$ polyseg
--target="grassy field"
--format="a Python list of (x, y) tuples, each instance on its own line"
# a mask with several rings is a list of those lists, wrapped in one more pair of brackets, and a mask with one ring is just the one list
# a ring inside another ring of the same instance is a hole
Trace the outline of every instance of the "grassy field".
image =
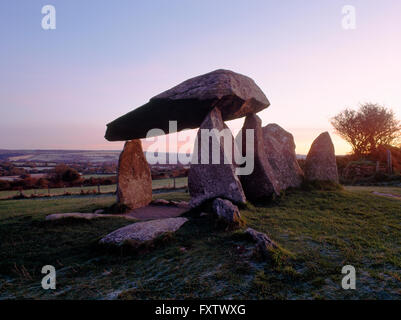
[(385, 194), (391, 194), (397, 196), (401, 196), (401, 188), (399, 187), (385, 187), (367, 186), (348, 186), (344, 189), (351, 191), (359, 191), (372, 193), (373, 192), (377, 192)]
[[(39, 195), (49, 195), (49, 191), (52, 196), (58, 195), (62, 195), (66, 193), (73, 194), (80, 194), (81, 190), (85, 192), (98, 192), (98, 186), (85, 186), (83, 187), (58, 188), (44, 189), (37, 189), (23, 190), (23, 194), (27, 196), (31, 196), (32, 194)], [(171, 177), (166, 179), (152, 180), (152, 185), (153, 189), (166, 188), (172, 188), (174, 185), (174, 181)], [(0, 200), (9, 198), (20, 194), (20, 191), (0, 191)], [(100, 193), (111, 193), (116, 191), (116, 185), (105, 185), (100, 187)], [(187, 186), (187, 177), (176, 178), (176, 188), (181, 188)]]
[[(106, 252), (97, 245), (97, 241), (104, 235), (119, 227), (132, 223), (121, 219), (86, 221), (45, 222), (44, 218), (48, 213), (77, 211), (88, 212), (113, 204), (115, 199), (111, 195), (79, 197), (68, 199), (0, 201), (0, 298), (69, 299), (142, 299), (173, 298), (192, 299), (196, 298), (279, 299), (401, 299), (401, 209), (399, 200), (372, 195), (367, 189), (337, 191), (298, 191), (288, 192), (274, 203), (256, 206), (250, 204), (240, 211), (248, 226), (266, 233), (283, 248), (275, 251), (270, 259), (263, 259), (252, 252), (253, 245), (243, 234), (243, 230), (227, 232), (217, 229), (210, 218), (189, 216), (190, 220), (172, 238), (153, 251), (136, 255), (119, 252)], [(57, 290), (47, 292), (41, 288), (41, 267), (48, 264), (53, 265), (57, 268)], [(349, 291), (341, 289), (342, 267), (348, 264), (355, 266), (357, 273), (357, 289)], [(156, 198), (188, 200), (188, 194), (184, 193), (157, 194)]]

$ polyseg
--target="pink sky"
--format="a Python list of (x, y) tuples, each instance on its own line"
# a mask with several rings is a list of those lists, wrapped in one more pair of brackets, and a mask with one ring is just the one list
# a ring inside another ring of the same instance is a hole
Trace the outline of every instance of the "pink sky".
[[(103, 139), (107, 123), (145, 103), (153, 96), (189, 78), (218, 69), (228, 69), (250, 76), (263, 90), (272, 104), (269, 108), (259, 113), (264, 125), (275, 122), (294, 135), (298, 154), (306, 154), (313, 140), (323, 131), (330, 131), (338, 155), (350, 152), (349, 146), (331, 131), (330, 118), (347, 107), (356, 108), (360, 103), (373, 102), (392, 108), (401, 120), (401, 36), (401, 1), (354, 1), (357, 14), (356, 30), (342, 30), (342, 1), (320, 1), (296, 2), (256, 1), (251, 4), (232, 0), (229, 7), (223, 2), (207, 1), (200, 3), (173, 1), (161, 11), (155, 11), (156, 3), (128, 2), (122, 10), (105, 1), (93, 15), (89, 3), (82, 8), (74, 1), (57, 3), (58, 25), (55, 31), (43, 31), (37, 20), (40, 15), (40, 1), (21, 2), (26, 8), (15, 7), (11, 1), (0, 26), (5, 50), (0, 50), (0, 101), (2, 113), (0, 119), (0, 149), (100, 149), (117, 150), (122, 148), (123, 142), (112, 143)], [(235, 133), (242, 126), (243, 118), (228, 124)], [(148, 19), (148, 15), (157, 14), (159, 19)]]

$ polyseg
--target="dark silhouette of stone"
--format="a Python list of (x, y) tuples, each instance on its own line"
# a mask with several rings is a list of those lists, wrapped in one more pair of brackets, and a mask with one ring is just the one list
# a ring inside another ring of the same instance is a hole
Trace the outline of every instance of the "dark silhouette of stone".
[(223, 199), (219, 198), (216, 198), (213, 202), (212, 206), (213, 208), (214, 213), (217, 215), (218, 219), (228, 226), (228, 227), (233, 228), (241, 226), (243, 222), (242, 223), (240, 212), (238, 208), (238, 207), (233, 204), (228, 200)]
[(305, 166), (305, 178), (309, 181), (329, 181), (337, 183), (339, 182), (334, 146), (328, 132), (324, 132), (317, 137), (314, 141), (310, 149), (306, 159)]
[[(263, 133), (261, 125), (262, 121), (256, 114), (251, 114), (246, 117), (243, 127), (238, 135), (242, 135), (242, 155), (246, 153), (248, 157), (253, 157), (254, 161), (254, 169), (252, 173), (248, 175), (241, 175), (240, 178), (246, 197), (251, 200), (257, 200), (269, 197), (275, 194), (278, 195), (280, 191), (279, 183), (276, 177), (273, 169), (269, 162), (269, 159), (266, 153), (264, 145)], [(252, 149), (250, 144), (247, 147), (246, 134), (246, 130), (253, 129), (254, 131), (254, 142)], [(237, 142), (239, 143), (239, 137), (237, 136)]]
[[(236, 147), (230, 130), (224, 123), (219, 109), (215, 107), (206, 117), (202, 123), (196, 138), (194, 152), (188, 176), (188, 188), (191, 196), (190, 207), (197, 207), (205, 201), (219, 197), (231, 200), (235, 203), (245, 203), (246, 199), (240, 182), (235, 172), (235, 165), (233, 159), (233, 151), (231, 155), (224, 147), (225, 141), (230, 144), (232, 150)], [(210, 130), (215, 129), (220, 133), (226, 133), (225, 138), (221, 137), (216, 137), (215, 142), (220, 141), (220, 144), (214, 144), (212, 139), (202, 139), (202, 129)], [(217, 158), (217, 163), (213, 165), (213, 151)], [(204, 154), (204, 159), (202, 156), (202, 151)]]
[(177, 121), (177, 131), (199, 127), (203, 120), (212, 109), (216, 107), (221, 111), (223, 120), (230, 120), (242, 117), (250, 113), (256, 113), (268, 107), (270, 103), (264, 94), (251, 78), (228, 70), (217, 70), (212, 72), (190, 79), (154, 97), (146, 104), (132, 111), (108, 124), (105, 138), (110, 141), (127, 140), (144, 138), (150, 129), (161, 129), (165, 132), (169, 132), (169, 120)]
[(117, 195), (117, 202), (122, 205), (130, 209), (134, 209), (146, 206), (152, 201), (152, 182), (150, 169), (143, 152), (142, 145), (140, 140), (132, 140), (125, 143), (122, 153), (120, 154), (118, 170)]
[(302, 184), (303, 178), (303, 172), (299, 165), (296, 157), (295, 148), (296, 148), (292, 134), (286, 131), (277, 124), (270, 124), (262, 128), (265, 152), (265, 153), (277, 179), (279, 188), (281, 191), (291, 187), (297, 188)]

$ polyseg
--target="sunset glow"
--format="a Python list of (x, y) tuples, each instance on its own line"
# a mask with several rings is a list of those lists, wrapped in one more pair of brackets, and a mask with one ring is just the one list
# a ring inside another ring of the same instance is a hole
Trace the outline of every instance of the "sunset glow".
[[(107, 142), (104, 137), (106, 123), (145, 103), (153, 96), (191, 77), (221, 68), (229, 69), (252, 77), (270, 100), (271, 106), (259, 114), (264, 124), (277, 123), (294, 135), (298, 154), (306, 154), (314, 138), (323, 131), (330, 131), (338, 154), (344, 154), (351, 150), (343, 140), (334, 135), (329, 120), (337, 113), (347, 107), (356, 108), (362, 102), (375, 102), (391, 108), (401, 117), (401, 97), (400, 93), (401, 73), (401, 43), (393, 39), (401, 39), (401, 24), (399, 18), (401, 3), (396, 1), (353, 1), (358, 13), (356, 30), (344, 30), (341, 25), (343, 2), (337, 1), (323, 4), (319, 1), (288, 1), (284, 4), (267, 1), (252, 1), (252, 4), (232, 0), (199, 2), (165, 1), (139, 2), (121, 1), (118, 6), (106, 1), (98, 1), (96, 5), (74, 1), (53, 1), (57, 8), (57, 30), (45, 31), (40, 28), (41, 12), (37, 9), (39, 1), (27, 1), (18, 5), (8, 1), (1, 4), (0, 30), (3, 48), (0, 52), (0, 91), (2, 114), (0, 121), (0, 148), (19, 149), (121, 149), (123, 144)], [(243, 118), (229, 124), (234, 131), (241, 127)], [(152, 19), (145, 18), (152, 12)]]

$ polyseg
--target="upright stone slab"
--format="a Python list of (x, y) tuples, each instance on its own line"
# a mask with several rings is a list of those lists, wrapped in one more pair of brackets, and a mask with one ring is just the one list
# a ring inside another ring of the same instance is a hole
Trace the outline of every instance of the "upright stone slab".
[(288, 132), (276, 124), (270, 124), (262, 128), (263, 134), (265, 153), (278, 181), (279, 187), (282, 190), (292, 187), (299, 187), (302, 183), (304, 174), (298, 163), (296, 156), (295, 149), (296, 148), (292, 134)]
[(126, 206), (131, 209), (139, 208), (148, 205), (152, 200), (152, 182), (150, 169), (143, 152), (142, 145), (140, 140), (132, 140), (125, 143), (124, 148), (119, 158), (117, 192), (117, 199), (118, 203)]
[[(230, 155), (229, 149), (224, 150), (224, 144), (231, 145), (231, 151), (235, 147), (234, 140), (228, 127), (224, 124), (220, 110), (215, 107), (206, 117), (202, 123), (198, 132), (192, 161), (188, 176), (188, 184), (189, 192), (192, 197), (190, 203), (191, 207), (197, 207), (206, 200), (213, 199), (218, 197), (227, 199), (235, 203), (245, 203), (246, 199), (240, 182), (235, 172), (235, 165), (233, 159), (233, 151)], [(206, 133), (213, 129), (217, 129), (212, 134), (212, 138), (201, 135), (204, 128)], [(226, 132), (226, 137), (224, 140), (222, 134)]]
[(317, 137), (314, 141), (307, 156), (305, 164), (305, 178), (310, 181), (329, 181), (337, 183), (339, 182), (338, 173), (335, 154), (334, 146), (332, 142), (331, 138), (328, 132), (324, 132)]
[[(253, 159), (254, 163), (254, 170), (248, 175), (241, 175), (240, 178), (245, 194), (248, 199), (255, 200), (270, 197), (275, 194), (279, 194), (280, 191), (279, 184), (274, 171), (268, 160), (268, 158), (266, 154), (263, 140), (262, 123), (261, 119), (255, 114), (251, 114), (246, 117), (242, 130), (238, 133), (242, 136), (241, 146), (242, 144), (242, 153), (244, 157), (246, 153), (248, 159)], [(249, 143), (249, 140), (247, 146), (246, 133), (247, 129), (254, 130), (253, 149)], [(238, 135), (236, 141), (240, 142)]]

